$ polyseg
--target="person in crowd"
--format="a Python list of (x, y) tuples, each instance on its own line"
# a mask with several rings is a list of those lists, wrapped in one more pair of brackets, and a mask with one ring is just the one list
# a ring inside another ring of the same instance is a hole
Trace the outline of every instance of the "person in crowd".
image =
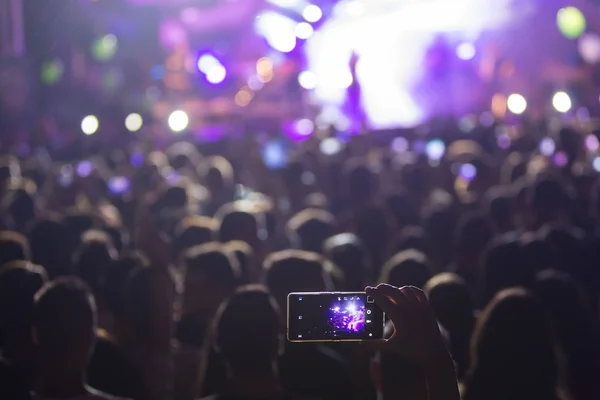
[(37, 189), (34, 183), (27, 179), (22, 179), (18, 186), (10, 191), (2, 200), (0, 207), (3, 213), (6, 213), (5, 223), (12, 229), (18, 232), (25, 234), (36, 217), (36, 205), (34, 195)]
[(382, 268), (379, 282), (384, 283), (388, 283), (394, 286), (400, 287), (405, 286), (414, 286), (419, 288), (423, 288), (432, 275), (431, 269), (427, 257), (422, 253), (413, 249), (400, 252), (395, 255), (386, 262)]
[(540, 177), (529, 190), (528, 197), (528, 202), (531, 212), (533, 227), (538, 229), (545, 225), (552, 224), (564, 224), (568, 221), (569, 209), (572, 198), (570, 193), (563, 183), (556, 179), (549, 177)]
[(171, 252), (173, 258), (178, 259), (187, 250), (195, 246), (202, 245), (212, 241), (215, 237), (216, 231), (215, 223), (213, 219), (208, 217), (196, 215), (192, 215), (183, 219), (177, 226), (175, 229)]
[(29, 239), (32, 255), (32, 262), (44, 266), (50, 278), (54, 278), (71, 273), (72, 273), (72, 257), (76, 244), (70, 240), (69, 229), (65, 223), (56, 218), (51, 217), (35, 222), (29, 234)]
[(567, 394), (561, 374), (562, 370), (557, 352), (557, 344), (550, 318), (540, 301), (524, 289), (514, 288), (501, 291), (496, 295), (479, 316), (472, 339), (470, 367), (465, 380), (464, 400), (487, 399), (550, 399), (555, 400), (567, 398)]
[(463, 378), (468, 367), (469, 360), (468, 359), (469, 345), (475, 322), (475, 302), (467, 284), (462, 278), (455, 274), (451, 273), (442, 273), (432, 277), (425, 285), (424, 290), (439, 322), (449, 334), (450, 350), (453, 357), (457, 365), (457, 374), (459, 378)]
[(39, 375), (33, 395), (33, 400), (54, 399), (71, 399), (75, 398), (88, 400), (117, 399), (86, 385), (86, 368), (95, 343), (96, 327), (96, 312), (93, 297), (90, 290), (80, 281), (74, 278), (61, 278), (47, 284), (36, 293), (33, 314), (32, 334), (39, 353)]
[(198, 172), (203, 178), (204, 183), (210, 194), (210, 198), (205, 205), (205, 210), (208, 216), (214, 215), (222, 205), (234, 200), (234, 174), (233, 167), (227, 159), (221, 156), (213, 156), (206, 159), (202, 165), (202, 170)]
[(451, 262), (453, 250), (452, 246), (457, 217), (455, 211), (447, 205), (434, 205), (426, 214), (424, 222), (424, 230), (427, 247), (426, 253), (432, 264), (434, 271), (443, 271), (446, 266)]
[(485, 205), (487, 214), (490, 216), (495, 233), (501, 235), (513, 231), (515, 228), (515, 216), (516, 206), (515, 201), (510, 191), (507, 187), (497, 186), (489, 189), (485, 195), (486, 201)]
[(226, 204), (218, 210), (215, 216), (218, 225), (217, 232), (217, 240), (224, 243), (231, 241), (238, 240), (248, 243), (252, 248), (256, 255), (259, 259), (262, 252), (261, 240), (259, 236), (259, 226), (257, 218), (247, 203), (238, 201)]
[(42, 267), (26, 261), (13, 261), (3, 266), (0, 272), (0, 345), (2, 352), (0, 359), (0, 399), (28, 400), (35, 383), (37, 372), (36, 349), (31, 336), (34, 300), (35, 295), (48, 279), (45, 271)]
[(239, 284), (242, 276), (238, 260), (233, 253), (220, 243), (214, 242), (203, 245), (193, 247), (185, 253), (184, 263), (185, 273), (182, 306), (182, 316), (177, 325), (177, 337), (179, 341), (185, 344), (199, 347), (203, 345), (207, 330), (220, 304), (230, 296)]
[(493, 234), (491, 225), (486, 217), (479, 213), (465, 213), (459, 221), (456, 236), (454, 256), (455, 262), (448, 269), (456, 273), (468, 282), (469, 286), (474, 287), (478, 284), (479, 270), (480, 259)]
[(351, 291), (360, 291), (364, 287), (368, 277), (372, 268), (368, 254), (361, 240), (355, 234), (349, 233), (342, 233), (331, 237), (326, 240), (324, 244), (324, 255), (336, 265), (339, 267), (344, 275), (344, 287), (335, 287), (340, 290)]
[(324, 241), (334, 233), (335, 225), (335, 219), (333, 215), (326, 211), (319, 209), (305, 209), (292, 216), (288, 221), (286, 228), (288, 239), (293, 249), (294, 248), (309, 251), (316, 253), (322, 253)]
[(25, 260), (30, 260), (30, 253), (29, 244), (26, 237), (14, 231), (0, 231), (0, 268), (4, 265), (12, 261)]

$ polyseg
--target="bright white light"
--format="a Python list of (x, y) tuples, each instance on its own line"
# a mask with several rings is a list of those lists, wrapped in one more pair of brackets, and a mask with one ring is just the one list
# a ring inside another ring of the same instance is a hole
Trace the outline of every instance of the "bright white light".
[(125, 122), (125, 126), (129, 132), (135, 132), (139, 130), (143, 125), (143, 119), (141, 115), (137, 113), (131, 113), (126, 117)]
[(473, 44), (468, 42), (464, 42), (459, 45), (456, 49), (456, 53), (458, 58), (462, 60), (470, 60), (474, 58), (476, 53), (476, 49), (474, 45)]
[(596, 152), (600, 148), (600, 144), (598, 138), (593, 134), (588, 134), (585, 139), (585, 145), (589, 152)]
[(558, 92), (553, 96), (552, 103), (555, 109), (559, 112), (564, 113), (568, 112), (571, 108), (572, 106), (572, 102), (569, 96), (566, 92)]
[(600, 172), (600, 157), (595, 157), (593, 161), (593, 168), (598, 172)]
[(351, 2), (346, 6), (346, 11), (348, 15), (354, 18), (356, 18), (361, 17), (364, 13), (364, 8), (363, 4), (359, 1), (355, 0)]
[(299, 135), (306, 136), (310, 135), (313, 132), (314, 128), (314, 123), (309, 119), (304, 118), (299, 120), (295, 122), (295, 129)]
[(290, 8), (296, 6), (300, 4), (301, 0), (268, 0), (268, 2), (277, 6), (286, 8)]
[(86, 135), (90, 135), (95, 134), (99, 127), (99, 122), (96, 116), (92, 115), (88, 115), (83, 118), (81, 124), (81, 128), (82, 132)]
[(510, 94), (507, 99), (507, 109), (514, 114), (519, 115), (525, 112), (527, 108), (527, 101), (522, 95), (518, 94)]
[(439, 139), (434, 139), (427, 143), (425, 148), (425, 152), (430, 160), (440, 160), (443, 156), (445, 152), (445, 145), (443, 141)]
[(181, 110), (177, 110), (172, 112), (168, 118), (168, 124), (171, 130), (175, 132), (180, 132), (186, 129), (189, 123), (189, 118), (186, 112)]
[(311, 71), (304, 71), (300, 73), (298, 77), (298, 81), (301, 87), (305, 89), (310, 90), (314, 89), (317, 87), (318, 81), (317, 77), (315, 73)]
[(546, 137), (541, 140), (539, 146), (539, 150), (542, 155), (546, 156), (550, 156), (555, 153), (556, 146), (554, 140), (550, 138)]
[(208, 70), (206, 74), (206, 78), (209, 83), (214, 84), (218, 84), (222, 82), (226, 77), (227, 72), (224, 66), (223, 66), (219, 64), (214, 66)]
[(115, 47), (117, 45), (118, 41), (115, 35), (111, 34), (108, 34), (103, 37), (102, 41), (102, 45), (107, 49), (111, 49)]
[(297, 23), (292, 19), (281, 14), (271, 11), (266, 11), (259, 14), (255, 21), (255, 30), (266, 39), (269, 46), (278, 51), (285, 53), (291, 52), (296, 47), (296, 37), (295, 30)]
[(597, 34), (591, 33), (586, 33), (579, 38), (578, 43), (578, 49), (580, 54), (584, 61), (588, 63), (593, 64), (600, 62), (600, 38)]
[(304, 40), (309, 38), (313, 35), (314, 31), (313, 26), (306, 22), (301, 22), (296, 25), (295, 31), (295, 35), (300, 39)]
[(220, 61), (210, 54), (202, 54), (204, 55), (200, 56), (197, 62), (197, 66), (199, 71), (206, 74), (213, 68), (221, 65)]
[(314, 5), (309, 5), (304, 8), (304, 9), (302, 14), (305, 20), (312, 23), (319, 21), (322, 17), (322, 11), (318, 6)]
[(322, 153), (326, 155), (334, 155), (338, 153), (342, 150), (343, 146), (343, 144), (339, 139), (335, 138), (328, 138), (326, 139), (325, 139), (320, 143), (319, 148)]
[(342, 72), (337, 76), (336, 75), (335, 83), (336, 87), (340, 89), (346, 89), (348, 88), (352, 85), (353, 81), (353, 77), (351, 71), (347, 70)]
[(347, 307), (346, 310), (352, 313), (356, 312), (356, 305), (354, 303), (350, 303)]

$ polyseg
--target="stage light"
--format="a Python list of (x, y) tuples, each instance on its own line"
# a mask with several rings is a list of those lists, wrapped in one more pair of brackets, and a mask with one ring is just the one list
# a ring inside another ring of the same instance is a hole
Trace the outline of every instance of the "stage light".
[(555, 153), (556, 146), (554, 140), (550, 138), (546, 137), (541, 140), (539, 144), (539, 150), (541, 154), (548, 157)]
[(511, 147), (512, 141), (509, 135), (505, 133), (498, 135), (496, 142), (497, 142), (498, 147), (502, 149), (507, 149)]
[(600, 144), (598, 138), (593, 134), (588, 134), (585, 139), (585, 145), (588, 151), (593, 152), (597, 152), (600, 147)]
[(303, 119), (297, 120), (294, 125), (296, 131), (298, 135), (304, 137), (308, 136), (312, 134), (314, 130), (314, 123), (309, 119), (305, 118)]
[(107, 61), (114, 57), (116, 53), (118, 46), (118, 41), (115, 35), (109, 34), (98, 39), (93, 43), (92, 50), (92, 57), (98, 61)]
[(334, 155), (338, 153), (342, 150), (343, 146), (343, 144), (339, 139), (335, 138), (326, 138), (320, 143), (319, 148), (322, 153), (326, 155)]
[(553, 96), (552, 103), (557, 112), (565, 113), (567, 112), (571, 109), (572, 105), (572, 102), (569, 96), (566, 92), (558, 92)]
[(80, 177), (84, 178), (89, 176), (92, 172), (94, 168), (92, 163), (89, 160), (85, 160), (78, 163), (76, 168), (77, 174)]
[(306, 22), (301, 22), (296, 25), (295, 32), (297, 38), (304, 40), (308, 39), (313, 35), (314, 31), (313, 27), (310, 24)]
[(268, 2), (277, 6), (285, 8), (289, 8), (294, 7), (300, 4), (302, 0), (268, 0)]
[(49, 85), (53, 85), (57, 83), (61, 78), (64, 72), (64, 66), (63, 62), (59, 59), (54, 59), (47, 62), (44, 62), (41, 67), (41, 81), (45, 84)]
[(346, 5), (346, 13), (350, 16), (354, 18), (356, 18), (361, 17), (364, 13), (364, 5), (357, 0), (355, 0)]
[(273, 64), (272, 60), (266, 57), (261, 57), (257, 62), (256, 66), (256, 70), (259, 76), (262, 77), (272, 76), (273, 72)]
[(409, 144), (406, 138), (402, 137), (397, 137), (392, 140), (391, 145), (390, 145), (393, 152), (398, 153), (403, 153), (409, 150)]
[(595, 171), (600, 172), (600, 157), (595, 157), (593, 161), (593, 167)]
[(466, 163), (461, 166), (459, 170), (459, 176), (466, 181), (470, 181), (474, 179), (476, 177), (477, 173), (477, 168), (473, 165), (469, 163)]
[(151, 79), (156, 80), (161, 80), (164, 76), (166, 72), (165, 67), (162, 65), (154, 65), (150, 70), (150, 75)]
[(342, 89), (348, 89), (353, 83), (354, 79), (352, 74), (350, 70), (346, 70), (341, 73), (335, 77), (335, 84), (337, 88)]
[(209, 83), (214, 84), (218, 84), (224, 81), (226, 77), (227, 73), (227, 72), (224, 66), (220, 65), (216, 65), (212, 67), (211, 67), (206, 74), (206, 78)]
[(468, 42), (465, 42), (456, 47), (456, 53), (458, 58), (465, 61), (470, 60), (474, 58), (476, 53), (476, 49), (474, 45), (473, 44)]
[(566, 166), (568, 162), (568, 157), (565, 152), (561, 151), (555, 153), (553, 157), (552, 161), (555, 166), (559, 168), (562, 168)]
[(323, 14), (321, 8), (315, 5), (310, 4), (312, 5), (307, 5), (304, 9), (302, 14), (305, 20), (312, 23), (319, 21), (322, 18)]
[(303, 71), (299, 74), (298, 79), (298, 81), (301, 87), (305, 89), (310, 90), (314, 89), (317, 87), (318, 81), (317, 77), (315, 73), (311, 71)]
[(248, 105), (252, 99), (254, 95), (252, 91), (248, 88), (243, 88), (237, 93), (236, 94), (234, 100), (237, 106), (244, 107)]
[(586, 28), (586, 21), (585, 17), (581, 11), (575, 7), (570, 6), (561, 9), (558, 11), (556, 20), (558, 28), (564, 36), (570, 39), (575, 39), (582, 35)]
[(514, 114), (519, 115), (524, 113), (527, 108), (527, 101), (522, 95), (518, 94), (510, 94), (507, 99), (507, 106), (508, 110)]
[(261, 90), (264, 86), (264, 82), (258, 76), (254, 75), (252, 75), (248, 80), (247, 82), (248, 86), (251, 90), (256, 91)]
[(99, 122), (96, 116), (92, 115), (86, 115), (82, 120), (81, 124), (81, 128), (82, 132), (86, 135), (90, 135), (95, 134), (99, 127)]
[(597, 34), (591, 33), (587, 33), (580, 37), (578, 44), (578, 49), (581, 56), (584, 61), (588, 63), (593, 64), (600, 62), (600, 38)]
[(206, 75), (213, 67), (222, 65), (220, 61), (210, 54), (202, 54), (198, 59), (197, 64), (198, 70)]
[(125, 119), (125, 126), (128, 131), (133, 132), (140, 130), (143, 125), (143, 119), (141, 115), (137, 113), (130, 113)]
[(440, 160), (443, 156), (445, 152), (445, 145), (443, 141), (439, 139), (434, 139), (427, 143), (425, 148), (425, 152), (430, 160)]
[(168, 125), (173, 132), (180, 132), (186, 129), (189, 123), (189, 118), (186, 112), (180, 110), (176, 110), (171, 113), (168, 118)]
[(266, 11), (259, 14), (255, 20), (255, 30), (266, 39), (267, 43), (274, 49), (283, 53), (290, 53), (296, 46), (296, 36), (294, 32), (297, 22), (287, 16), (271, 11)]

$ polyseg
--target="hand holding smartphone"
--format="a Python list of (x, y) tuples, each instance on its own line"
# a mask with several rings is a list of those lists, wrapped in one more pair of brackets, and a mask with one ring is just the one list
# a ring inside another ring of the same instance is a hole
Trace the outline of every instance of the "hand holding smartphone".
[(384, 322), (384, 314), (381, 308), (375, 303), (374, 299), (363, 292), (306, 292), (302, 293), (290, 293), (288, 297), (287, 310), (287, 337), (290, 342), (329, 342), (375, 340), (383, 338)]

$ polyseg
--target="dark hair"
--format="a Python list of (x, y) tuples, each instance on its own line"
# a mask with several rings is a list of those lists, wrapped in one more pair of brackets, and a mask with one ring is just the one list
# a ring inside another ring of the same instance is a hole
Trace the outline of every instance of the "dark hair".
[(467, 378), (465, 400), (480, 399), (558, 399), (557, 391), (560, 385), (556, 342), (549, 318), (540, 302), (526, 290), (513, 288), (499, 292), (479, 316), (471, 344), (471, 365)]
[(183, 252), (192, 247), (207, 243), (213, 240), (216, 231), (214, 220), (209, 217), (194, 215), (193, 216), (187, 217), (175, 228), (175, 236), (172, 243), (173, 252), (175, 256), (179, 256)]
[(37, 264), (43, 265), (51, 278), (71, 272), (72, 259), (71, 259), (74, 248), (74, 242), (70, 240), (69, 230), (65, 223), (51, 219), (45, 219), (35, 223), (29, 235), (32, 254), (32, 261)]
[(263, 366), (277, 358), (280, 344), (279, 335), (280, 337), (281, 317), (277, 304), (264, 287), (257, 285), (248, 285), (240, 288), (231, 296), (229, 300), (222, 304), (216, 316), (216, 338), (215, 342), (218, 352), (230, 363), (237, 367), (252, 368)]
[(95, 335), (96, 317), (96, 309), (93, 296), (86, 284), (76, 278), (60, 278), (46, 284), (36, 293), (35, 298), (33, 325), (36, 330), (37, 340), (43, 352), (58, 357), (63, 356), (84, 341)]
[(124, 310), (124, 291), (130, 277), (138, 270), (149, 267), (149, 261), (144, 255), (136, 251), (122, 255), (120, 259), (112, 263), (106, 274), (106, 282), (104, 291), (108, 308), (117, 318), (122, 318)]
[(287, 235), (293, 247), (318, 253), (323, 252), (323, 244), (326, 239), (333, 234), (335, 221), (334, 216), (325, 210), (317, 209), (305, 209), (292, 216), (288, 222), (286, 227)]
[(343, 233), (331, 237), (324, 243), (324, 250), (325, 256), (341, 269), (345, 277), (345, 290), (364, 290), (365, 282), (372, 267), (370, 261), (368, 253), (359, 237), (351, 233)]
[(551, 177), (542, 177), (532, 186), (528, 195), (528, 202), (531, 209), (535, 215), (539, 223), (545, 223), (563, 213), (568, 212), (569, 205), (571, 201), (571, 196), (565, 185), (558, 180)]
[(240, 267), (237, 258), (220, 243), (213, 242), (198, 246), (193, 247), (187, 250), (184, 257), (184, 262), (187, 276), (197, 272), (201, 272), (214, 283), (227, 287), (233, 288), (238, 284), (241, 277)]
[(0, 269), (5, 264), (12, 261), (21, 260), (30, 260), (30, 255), (29, 246), (26, 237), (16, 232), (10, 231), (0, 231)]
[(427, 257), (422, 253), (416, 250), (406, 250), (396, 254), (386, 262), (382, 268), (379, 282), (386, 283), (399, 287), (406, 286), (415, 286), (423, 289), (426, 282), (431, 278), (432, 274)]
[[(221, 242), (228, 242), (234, 240), (240, 240), (247, 241), (253, 239), (257, 234), (257, 221), (255, 216), (251, 211), (240, 206), (239, 203), (229, 203), (224, 206), (215, 214), (215, 218), (218, 222), (219, 226), (218, 231), (218, 240)], [(248, 244), (253, 245), (253, 243)]]
[(73, 258), (76, 274), (89, 286), (96, 296), (100, 296), (104, 295), (106, 276), (112, 264), (117, 259), (117, 253), (108, 234), (100, 230), (88, 230), (82, 236), (82, 243), (76, 251)]
[(0, 272), (0, 346), (5, 346), (9, 342), (28, 342), (30, 339), (30, 331), (32, 320), (34, 297), (36, 293), (48, 279), (45, 271), (41, 266), (33, 264), (27, 261), (14, 261), (4, 265)]
[(514, 216), (516, 209), (515, 200), (508, 188), (496, 186), (490, 189), (486, 192), (487, 206), (487, 211), (492, 221), (496, 231), (502, 233), (507, 232), (513, 229)]

